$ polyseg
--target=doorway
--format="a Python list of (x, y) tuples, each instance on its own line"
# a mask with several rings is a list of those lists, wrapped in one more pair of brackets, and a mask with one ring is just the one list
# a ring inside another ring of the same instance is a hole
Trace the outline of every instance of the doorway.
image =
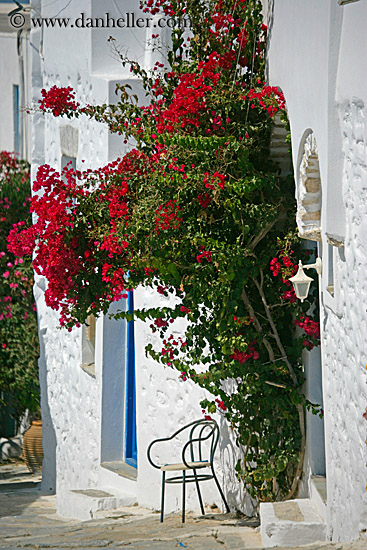
[[(125, 462), (131, 466), (137, 468), (137, 449), (136, 426), (136, 394), (135, 371), (135, 344), (134, 321), (127, 321), (127, 337), (126, 366), (126, 378), (125, 411)], [(129, 291), (127, 301), (128, 312), (133, 314), (134, 308), (134, 298), (133, 291)]]

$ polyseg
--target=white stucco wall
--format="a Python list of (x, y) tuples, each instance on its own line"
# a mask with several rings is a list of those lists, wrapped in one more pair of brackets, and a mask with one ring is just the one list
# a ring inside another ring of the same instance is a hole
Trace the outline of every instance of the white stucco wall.
[[(35, 289), (38, 312), (41, 346), (40, 368), (45, 457), (43, 475), (43, 489), (57, 491), (59, 504), (65, 510), (68, 489), (102, 488), (111, 487), (123, 493), (135, 495), (139, 504), (159, 509), (161, 474), (150, 466), (146, 457), (146, 448), (153, 438), (166, 436), (190, 421), (202, 417), (199, 402), (206, 394), (189, 381), (181, 383), (178, 372), (164, 368), (145, 356), (144, 350), (147, 343), (156, 341), (148, 326), (139, 321), (135, 323), (138, 465), (136, 481), (122, 477), (100, 466), (103, 461), (122, 460), (124, 444), (126, 325), (106, 318), (98, 320), (96, 334), (95, 378), (81, 370), (81, 329), (70, 332), (58, 329), (57, 314), (46, 307), (44, 302), (45, 280), (37, 278)], [(117, 81), (129, 82), (141, 96), (140, 85), (131, 78), (128, 67), (124, 69), (110, 54), (106, 39), (114, 31), (99, 29), (45, 29), (32, 31), (32, 100), (37, 104), (41, 89), (57, 85), (74, 87), (79, 103), (101, 103), (115, 101), (114, 89)], [(70, 121), (37, 114), (33, 116), (32, 135), (32, 179), (43, 162), (60, 169), (62, 154), (77, 158), (77, 169), (96, 168), (121, 155), (125, 150), (121, 137), (109, 135), (104, 125), (89, 122), (85, 117)], [(226, 424), (219, 419), (223, 436), (218, 451), (217, 472), (231, 506), (241, 509), (250, 515), (253, 511), (252, 503), (236, 480), (234, 467), (237, 460), (237, 451)], [(116, 17), (120, 11), (139, 11), (132, 1), (128, 7), (120, 2), (108, 3), (108, 9), (96, 0), (70, 3), (62, 13), (63, 17), (102, 15), (107, 11)], [(151, 51), (145, 48), (145, 30), (131, 32), (120, 28), (117, 34), (118, 42), (129, 48), (129, 53), (149, 66), (154, 60)], [(135, 307), (157, 306), (162, 297), (150, 289), (139, 289), (135, 295)], [(55, 17), (64, 5), (61, 1), (50, 3), (39, 1), (33, 5), (43, 17)], [(167, 486), (166, 512), (181, 509), (180, 487)], [(202, 484), (205, 503), (223, 505), (213, 482)], [(199, 505), (193, 490), (189, 486), (186, 509), (198, 509)]]
[(0, 33), (0, 75), (1, 89), (0, 118), (1, 122), (0, 127), (0, 150), (13, 151), (14, 147), (13, 118), (13, 84), (19, 84), (18, 73), (18, 60), (16, 44), (16, 35), (12, 33)]
[(343, 194), (346, 216), (346, 230), (345, 249), (335, 250), (335, 268), (338, 276), (339, 294), (335, 299), (338, 303), (324, 308), (323, 313), (324, 399), (326, 414), (326, 438), (328, 462), (327, 474), (328, 500), (328, 514), (330, 534), (336, 541), (358, 537), (359, 531), (367, 528), (366, 467), (366, 422), (361, 416), (367, 404), (366, 373), (366, 347), (365, 343), (367, 316), (365, 302), (367, 290), (366, 263), (367, 254), (366, 229), (367, 201), (367, 183), (365, 165), (367, 137), (367, 129), (362, 121), (367, 113), (358, 103), (346, 104), (341, 109), (343, 136), (343, 152), (345, 156), (345, 167), (343, 177)]
[[(0, 4), (0, 87), (1, 91), (0, 104), (0, 150), (20, 153), (20, 158), (30, 160), (30, 127), (29, 120), (25, 113), (25, 109), (29, 105), (30, 81), (31, 77), (30, 68), (29, 23), (29, 18), (25, 11), (24, 25), (18, 28), (12, 27), (8, 13), (14, 9), (14, 3), (9, 0)], [(14, 86), (18, 86), (19, 110), (16, 109)], [(19, 137), (15, 141), (15, 132)], [(14, 124), (15, 117), (19, 120)]]
[[(30, 160), (30, 124), (25, 112), (26, 107), (29, 103), (30, 81), (30, 68), (29, 33), (25, 32), (20, 36), (19, 51), (18, 55), (17, 40), (17, 35), (13, 28), (13, 32), (0, 32), (0, 77), (1, 89), (0, 112), (0, 149), (11, 152), (15, 151), (14, 104), (13, 98), (14, 94), (14, 85), (18, 86), (19, 94), (19, 111), (18, 115), (19, 119), (18, 125), (19, 129), (19, 151), (20, 157), (25, 159)], [(4, 4), (0, 6), (0, 30), (1, 28), (1, 18), (4, 17), (1, 12), (7, 4)]]
[[(297, 179), (303, 148), (302, 136), (311, 129), (317, 141), (322, 189), (321, 243), (318, 254), (322, 257), (324, 271), (320, 281), (320, 307), (322, 342), (322, 366), (326, 453), (328, 536), (336, 541), (358, 538), (360, 531), (366, 528), (367, 506), (366, 489), (367, 472), (366, 463), (366, 422), (361, 416), (367, 404), (365, 335), (366, 331), (366, 313), (365, 298), (367, 290), (366, 266), (367, 260), (365, 220), (367, 199), (365, 103), (367, 99), (366, 62), (364, 53), (367, 45), (363, 24), (367, 16), (367, 7), (363, 1), (341, 7), (334, 1), (275, 0), (269, 3), (269, 27), (268, 70), (270, 83), (281, 87), (285, 95), (291, 125), (294, 169)], [(327, 290), (329, 253), (334, 255), (334, 298)], [(328, 237), (337, 237), (344, 247), (328, 247)]]
[[(44, 448), (45, 454), (43, 488), (54, 491), (66, 487), (83, 488), (97, 485), (100, 449), (99, 441), (100, 423), (100, 393), (99, 389), (100, 363), (96, 365), (96, 379), (91, 377), (81, 369), (81, 331), (77, 329), (71, 333), (58, 329), (58, 315), (44, 305), (45, 280), (37, 280), (35, 287), (39, 324), (41, 347), (40, 367), (42, 412), (44, 431)], [(95, 98), (99, 101), (105, 101), (108, 96), (108, 82), (92, 78), (88, 72), (90, 35), (88, 30), (67, 37), (58, 29), (44, 31), (33, 29), (31, 34), (32, 52), (32, 101), (37, 104), (42, 87), (49, 88), (53, 85), (73, 86), (82, 102), (89, 102)], [(108, 132), (101, 124), (88, 124), (85, 119), (76, 123), (37, 114), (33, 116), (32, 137), (32, 179), (34, 179), (39, 165), (46, 163), (60, 169), (62, 153), (77, 157), (77, 169), (96, 167), (108, 162)], [(60, 129), (70, 125), (78, 130), (76, 143), (60, 143)], [(44, 11), (39, 3), (33, 7), (44, 16), (56, 15), (60, 6), (52, 5), (53, 12)], [(61, 150), (68, 145), (67, 151)], [(81, 163), (83, 157), (87, 162)]]

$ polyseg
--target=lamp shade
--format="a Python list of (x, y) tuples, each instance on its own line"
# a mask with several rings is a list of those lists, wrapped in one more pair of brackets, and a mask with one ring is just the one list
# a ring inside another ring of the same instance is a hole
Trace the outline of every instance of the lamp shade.
[(313, 280), (312, 278), (307, 276), (304, 272), (303, 266), (301, 260), (299, 262), (299, 267), (297, 272), (295, 276), (294, 276), (289, 279), (292, 282), (296, 295), (302, 302), (307, 298), (309, 290), (310, 285)]

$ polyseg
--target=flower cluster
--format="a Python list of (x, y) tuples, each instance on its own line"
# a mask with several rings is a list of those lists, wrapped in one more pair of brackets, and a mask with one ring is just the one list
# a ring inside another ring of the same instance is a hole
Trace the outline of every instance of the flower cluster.
[(204, 259), (205, 260), (208, 262), (211, 262), (212, 260), (211, 255), (211, 251), (206, 251), (204, 246), (200, 246), (200, 252), (196, 257), (198, 263), (202, 263)]
[[(141, 153), (133, 150), (123, 158), (95, 171), (76, 172), (66, 167), (61, 174), (46, 164), (39, 168), (33, 186), (34, 195), (31, 202), (31, 211), (37, 215), (37, 222), (32, 226), (24, 229), (23, 222), (14, 225), (8, 239), (9, 249), (19, 256), (30, 255), (35, 249), (37, 252), (33, 264), (35, 271), (48, 279), (48, 287), (45, 294), (46, 305), (56, 310), (60, 310), (60, 323), (65, 326), (70, 321), (73, 309), (78, 301), (81, 281), (88, 271), (101, 282), (101, 292), (91, 307), (97, 311), (106, 300), (112, 302), (126, 296), (127, 288), (126, 276), (128, 269), (113, 265), (112, 260), (116, 257), (121, 259), (129, 256), (131, 234), (124, 232), (128, 230), (129, 211), (126, 197), (129, 192), (129, 177), (143, 174), (149, 164)], [(102, 208), (107, 230), (104, 234), (96, 235), (92, 224), (88, 222), (89, 239), (76, 229), (77, 218), (76, 212), (80, 204), (89, 204), (92, 196), (95, 207)], [(102, 252), (103, 258), (101, 270), (98, 272), (98, 261)], [(96, 184), (99, 184), (98, 193), (92, 194)], [(42, 188), (43, 194), (37, 194)]]
[(283, 94), (278, 88), (269, 86), (266, 82), (261, 83), (261, 81), (257, 81), (260, 86), (262, 83), (262, 88), (259, 89), (255, 88), (250, 89), (246, 95), (242, 97), (242, 99), (250, 101), (250, 107), (253, 109), (256, 103), (265, 110), (267, 111), (270, 117), (274, 117), (277, 112), (284, 110), (285, 106), (285, 99)]
[(293, 262), (291, 257), (294, 252), (291, 250), (288, 251), (282, 250), (279, 255), (279, 257), (274, 257), (270, 262), (270, 269), (274, 277), (276, 277), (281, 273), (281, 280), (282, 284), (288, 287), (282, 294), (282, 299), (287, 301), (292, 304), (297, 302), (298, 300), (293, 287), (289, 279), (291, 277), (297, 272), (297, 264)]
[[(184, 350), (187, 344), (182, 337), (175, 337), (171, 334), (167, 339), (163, 339), (163, 346), (161, 350), (161, 357), (165, 359), (168, 366), (171, 366), (171, 361), (179, 355), (179, 350), (178, 346), (180, 346), (180, 351)], [(185, 372), (181, 372), (180, 379), (184, 381), (186, 380), (188, 375), (187, 376)], [(193, 378), (193, 375), (190, 376)]]
[(155, 230), (159, 232), (161, 231), (174, 230), (179, 229), (182, 219), (178, 215), (180, 208), (176, 200), (168, 201), (165, 205), (161, 205), (155, 212)]
[(144, 13), (149, 13), (153, 15), (159, 13), (162, 9), (167, 17), (168, 14), (171, 18), (176, 13), (173, 8), (172, 3), (168, 2), (165, 0), (147, 0), (140, 2), (140, 7)]
[(160, 101), (150, 106), (150, 110), (153, 115), (158, 135), (167, 132), (173, 133), (177, 128), (193, 129), (201, 126), (201, 114), (205, 112), (207, 104), (205, 100), (206, 94), (212, 90), (211, 84), (205, 84), (206, 79), (215, 79), (216, 72), (210, 71), (206, 65), (199, 75), (191, 74), (184, 74), (179, 77), (179, 82), (175, 90), (172, 102), (166, 106)]
[(197, 199), (202, 208), (207, 208), (210, 204), (212, 201), (212, 197), (207, 193), (203, 194), (199, 193), (199, 194), (197, 197)]
[(316, 345), (318, 345), (320, 341), (320, 323), (315, 321), (311, 319), (307, 316), (301, 313), (299, 319), (295, 320), (294, 324), (302, 329), (309, 338), (303, 341), (303, 346), (310, 350)]
[(206, 188), (213, 190), (214, 190), (216, 185), (221, 189), (223, 189), (225, 184), (225, 174), (221, 174), (216, 171), (213, 175), (209, 176), (209, 172), (204, 173), (203, 182), (204, 183)]
[(41, 90), (41, 94), (43, 99), (39, 101), (41, 111), (46, 112), (51, 112), (55, 117), (70, 114), (78, 108), (80, 104), (75, 101), (75, 93), (71, 87), (60, 87), (54, 86), (47, 91), (44, 89)]
[(216, 397), (215, 401), (217, 404), (217, 408), (222, 411), (224, 412), (228, 409), (227, 408), (224, 404), (222, 400), (220, 400), (217, 398)]
[(250, 359), (257, 360), (260, 356), (258, 351), (255, 349), (255, 345), (257, 341), (256, 338), (255, 340), (249, 343), (247, 347), (246, 351), (239, 351), (237, 348), (234, 352), (230, 357), (235, 360), (242, 364), (250, 360)]

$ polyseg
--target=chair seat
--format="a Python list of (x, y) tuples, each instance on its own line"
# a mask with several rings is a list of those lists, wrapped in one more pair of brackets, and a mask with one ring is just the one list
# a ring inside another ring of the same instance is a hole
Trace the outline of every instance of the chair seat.
[(179, 471), (193, 469), (208, 467), (211, 465), (208, 461), (202, 461), (200, 462), (188, 462), (186, 463), (190, 466), (188, 467), (183, 463), (168, 464), (160, 467), (161, 471)]

